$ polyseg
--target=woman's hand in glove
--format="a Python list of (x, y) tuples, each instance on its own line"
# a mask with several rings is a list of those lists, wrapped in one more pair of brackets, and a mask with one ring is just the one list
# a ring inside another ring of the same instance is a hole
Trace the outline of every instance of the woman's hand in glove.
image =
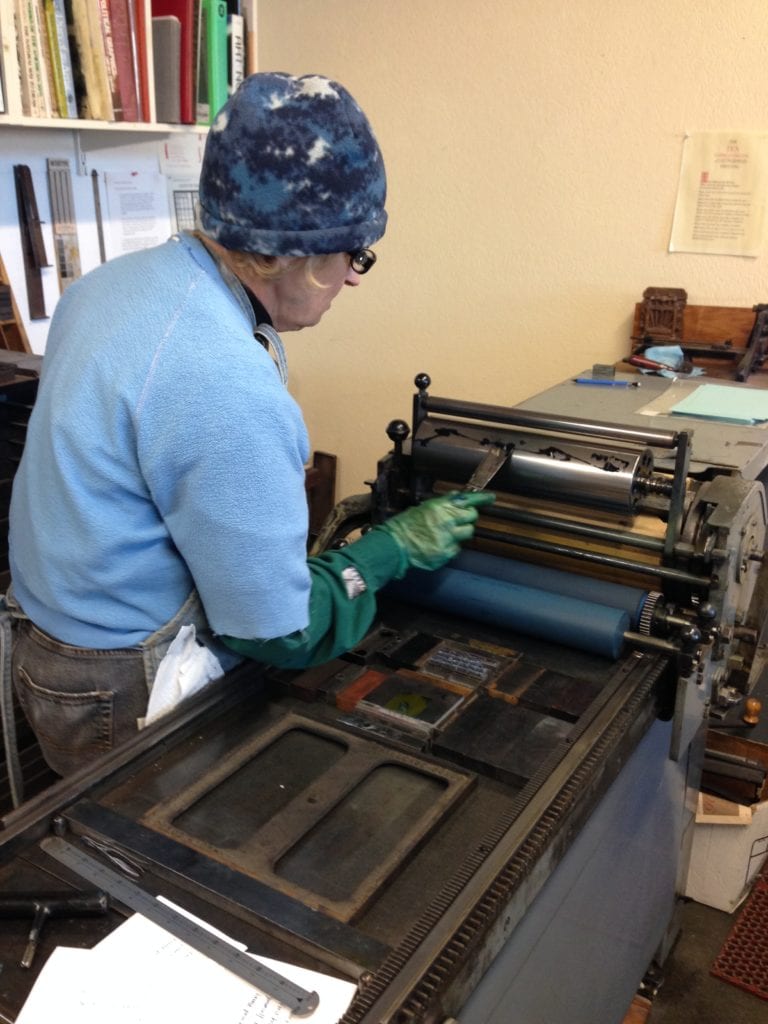
[(459, 553), (461, 543), (472, 538), (479, 507), (493, 503), (496, 496), (488, 491), (474, 492), (456, 492), (428, 500), (421, 504), (407, 509), (381, 524), (381, 528), (391, 534), (402, 548), (412, 567), (430, 570), (438, 569)]

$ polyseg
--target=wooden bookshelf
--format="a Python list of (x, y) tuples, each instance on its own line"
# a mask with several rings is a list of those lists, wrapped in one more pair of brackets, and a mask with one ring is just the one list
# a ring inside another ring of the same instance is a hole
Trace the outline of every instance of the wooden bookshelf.
[(204, 124), (170, 124), (158, 122), (128, 122), (118, 121), (114, 122), (89, 119), (45, 118), (0, 114), (0, 127), (19, 128), (98, 131), (156, 134), (187, 133), (208, 132), (208, 126)]

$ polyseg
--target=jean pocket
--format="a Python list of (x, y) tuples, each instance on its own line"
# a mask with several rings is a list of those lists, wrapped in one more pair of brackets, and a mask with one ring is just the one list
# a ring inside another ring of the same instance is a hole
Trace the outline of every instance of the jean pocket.
[(23, 666), (19, 664), (16, 675), (16, 689), (20, 704), (37, 738), (46, 761), (55, 772), (65, 775), (90, 762), (95, 757), (112, 749), (113, 741), (114, 693), (108, 690), (52, 690), (36, 683)]

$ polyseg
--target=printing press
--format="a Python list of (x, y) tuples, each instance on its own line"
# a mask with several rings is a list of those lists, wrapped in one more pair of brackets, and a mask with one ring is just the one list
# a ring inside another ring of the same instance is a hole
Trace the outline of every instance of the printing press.
[[(417, 376), (411, 424), (395, 419), (386, 430), (392, 447), (381, 460), (369, 493), (342, 501), (317, 538), (318, 551), (433, 495), (485, 484), (498, 498), (481, 516), (474, 540), (449, 566), (432, 574), (413, 571), (381, 594), (378, 620), (359, 647), (329, 664), (297, 673), (241, 667), (81, 775), (64, 781), (2, 820), (0, 874), (5, 888), (83, 884), (39, 844), (53, 833), (96, 859), (134, 869), (139, 887), (164, 894), (264, 954), (353, 980), (358, 990), (341, 1024), (443, 1024), (619, 1023), (651, 964), (661, 962), (675, 935), (675, 907), (684, 882), (708, 714), (746, 699), (763, 669), (766, 435), (760, 427), (697, 421), (664, 411), (669, 381), (627, 375), (623, 387), (580, 387), (570, 380), (513, 408), (432, 395), (429, 377)], [(106, 918), (49, 924), (43, 942), (91, 943), (120, 920), (119, 907)], [(5, 949), (1, 1010), (10, 1021), (18, 1011), (24, 983)]]

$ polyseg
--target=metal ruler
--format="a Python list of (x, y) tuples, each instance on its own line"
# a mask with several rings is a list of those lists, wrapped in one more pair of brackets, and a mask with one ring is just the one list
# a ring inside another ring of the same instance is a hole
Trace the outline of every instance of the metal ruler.
[(175, 910), (72, 844), (59, 837), (47, 837), (39, 843), (43, 851), (126, 906), (141, 914), (179, 939), (248, 982), (266, 994), (290, 1008), (295, 1016), (309, 1016), (319, 1006), (319, 995), (295, 984)]

